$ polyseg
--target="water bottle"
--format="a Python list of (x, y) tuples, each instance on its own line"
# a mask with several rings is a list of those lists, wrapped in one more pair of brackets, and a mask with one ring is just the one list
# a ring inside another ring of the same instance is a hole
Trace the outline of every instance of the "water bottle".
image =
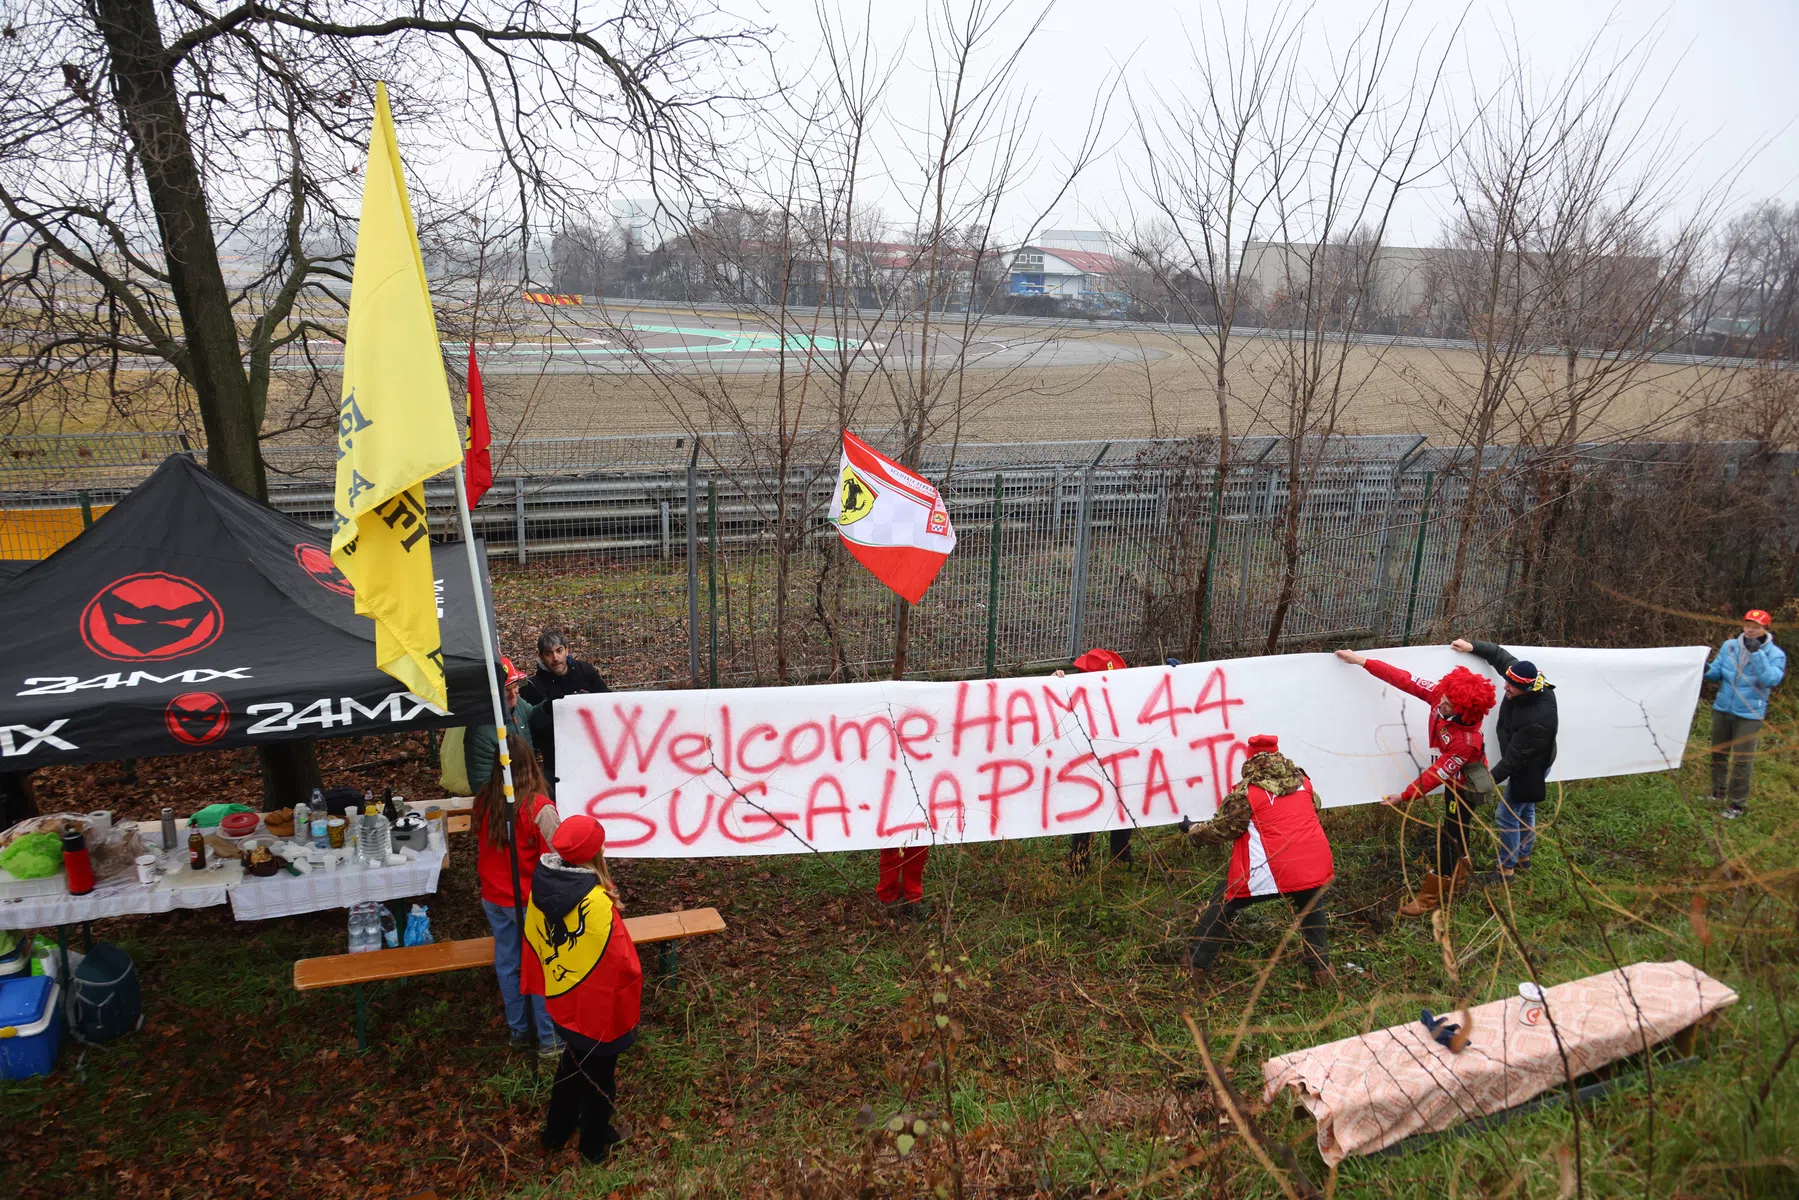
[(363, 951), (363, 928), (362, 905), (358, 903), (350, 906), (348, 912), (348, 952), (354, 954)]
[(387, 948), (397, 948), (400, 944), (400, 936), (397, 924), (391, 911), (384, 905), (375, 905), (379, 910), (379, 922), (380, 938)]

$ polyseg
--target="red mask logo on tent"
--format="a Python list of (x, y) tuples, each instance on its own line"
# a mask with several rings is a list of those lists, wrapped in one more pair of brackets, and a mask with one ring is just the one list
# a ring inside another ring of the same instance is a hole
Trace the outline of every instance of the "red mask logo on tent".
[(332, 591), (345, 596), (354, 596), (354, 587), (336, 566), (327, 552), (314, 545), (302, 543), (294, 547), (295, 557), (299, 565), (315, 582)]
[(103, 657), (121, 661), (158, 661), (187, 656), (212, 644), (223, 631), (224, 619), (221, 607), (209, 593), (189, 579), (162, 572), (145, 572), (120, 578), (103, 589), (82, 609), (79, 631), (90, 650)]
[(192, 692), (178, 695), (165, 708), (165, 724), (172, 737), (179, 742), (192, 746), (206, 745), (224, 736), (230, 726), (230, 711), (224, 699), (215, 692)]

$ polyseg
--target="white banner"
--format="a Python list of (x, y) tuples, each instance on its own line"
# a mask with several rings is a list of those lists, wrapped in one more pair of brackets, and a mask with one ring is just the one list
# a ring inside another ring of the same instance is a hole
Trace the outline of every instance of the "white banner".
[[(754, 855), (1031, 837), (1206, 819), (1234, 783), (1251, 734), (1277, 734), (1285, 753), (1309, 773), (1326, 807), (1368, 803), (1400, 790), (1431, 762), (1426, 705), (1327, 654), (1300, 654), (1052, 677), (960, 682), (877, 682), (764, 689), (692, 690), (570, 696), (554, 704), (560, 812), (592, 814), (607, 828), (607, 853), (631, 858)], [(1555, 683), (1561, 724), (1553, 781), (1664, 770), (1680, 765), (1709, 648), (1696, 646), (1629, 650), (1512, 647)], [(1430, 679), (1463, 664), (1499, 681), (1481, 660), (1440, 646), (1374, 651), (1373, 656)], [(1494, 714), (1486, 729), (1489, 761), (1497, 761)]]

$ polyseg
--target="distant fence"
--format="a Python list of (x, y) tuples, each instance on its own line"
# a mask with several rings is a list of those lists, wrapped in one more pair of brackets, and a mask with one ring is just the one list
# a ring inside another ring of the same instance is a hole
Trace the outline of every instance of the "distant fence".
[[(558, 626), (620, 686), (743, 684), (885, 673), (892, 659), (895, 600), (842, 552), (824, 515), (835, 483), (836, 444), (813, 434), (781, 464), (743, 438), (711, 435), (527, 440), (496, 448), (496, 482), (473, 516), (477, 534), (486, 541), (504, 649), (527, 658), (538, 630)], [(1184, 654), (1192, 641), (1212, 657), (1260, 651), (1281, 584), (1289, 489), (1284, 440), (1247, 437), (1234, 442), (1223, 489), (1215, 489), (1216, 442), (1135, 441), (986, 444), (927, 448), (921, 469), (942, 486), (959, 546), (911, 622), (908, 671), (939, 676), (1015, 671), (1065, 662), (1091, 646), (1109, 646), (1137, 662)], [(1420, 435), (1339, 438), (1307, 450), (1304, 501), (1296, 507), (1297, 585), (1280, 637), (1282, 644), (1410, 640), (1432, 627), (1444, 597), (1469, 496), (1467, 448), (1430, 447)], [(22, 511), (63, 512), (112, 502), (180, 443), (154, 437), (139, 445), (35, 446), (15, 437), (0, 468), (9, 533)], [(1494, 446), (1484, 456), (1492, 478), (1472, 522), (1457, 616), (1471, 629), (1497, 630), (1510, 624), (1520, 518), (1534, 506), (1527, 472), (1507, 472), (1519, 452)], [(323, 529), (330, 522), (332, 462), (329, 448), (273, 449), (267, 454), (274, 505)], [(1565, 460), (1582, 478), (1639, 481), (1687, 460), (1692, 447), (1580, 447)], [(445, 482), (426, 489), (437, 530), (454, 530), (452, 488)], [(1727, 464), (1751, 452), (1749, 445), (1707, 444), (1702, 451)], [(0, 557), (36, 557), (15, 544), (0, 543)]]

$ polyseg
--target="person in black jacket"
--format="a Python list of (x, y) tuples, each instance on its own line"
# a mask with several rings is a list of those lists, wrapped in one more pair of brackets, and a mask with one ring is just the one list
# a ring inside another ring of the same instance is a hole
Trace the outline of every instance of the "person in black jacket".
[(520, 694), (534, 709), (529, 722), (530, 740), (542, 759), (546, 778), (554, 795), (557, 782), (553, 713), (553, 701), (569, 695), (607, 693), (610, 689), (593, 665), (569, 656), (565, 638), (558, 632), (548, 629), (538, 639), (539, 668), (520, 690)]
[(1457, 639), (1450, 644), (1457, 652), (1477, 654), (1502, 674), (1505, 695), (1499, 706), (1496, 733), (1501, 757), (1490, 769), (1495, 782), (1504, 784), (1503, 798), (1498, 807), (1497, 824), (1500, 843), (1497, 878), (1508, 881), (1516, 870), (1528, 869), (1534, 844), (1536, 806), (1546, 795), (1546, 775), (1555, 760), (1558, 717), (1555, 690), (1532, 663), (1520, 659), (1495, 643)]

